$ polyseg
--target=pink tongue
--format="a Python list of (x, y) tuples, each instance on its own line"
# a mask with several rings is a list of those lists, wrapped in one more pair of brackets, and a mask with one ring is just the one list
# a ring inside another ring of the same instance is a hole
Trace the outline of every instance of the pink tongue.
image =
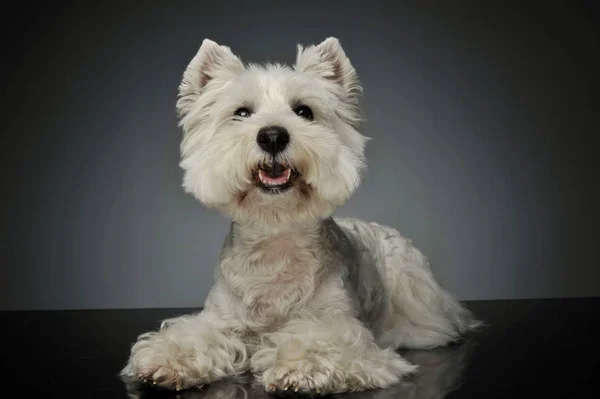
[(287, 180), (286, 172), (280, 176), (276, 177), (270, 177), (266, 175), (263, 175), (263, 177), (264, 181), (270, 184), (281, 184), (286, 182)]

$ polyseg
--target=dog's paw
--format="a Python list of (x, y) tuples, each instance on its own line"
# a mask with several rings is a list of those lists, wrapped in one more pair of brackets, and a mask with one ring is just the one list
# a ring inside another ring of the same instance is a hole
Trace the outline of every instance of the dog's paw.
[(266, 384), (265, 389), (270, 392), (275, 392), (290, 391), (302, 393), (318, 393), (316, 394), (326, 393), (326, 389), (321, 385), (311, 376), (295, 371), (296, 372), (291, 372), (283, 377), (275, 380)]
[(266, 391), (276, 393), (280, 393), (284, 391), (288, 391), (307, 394), (326, 394), (333, 393), (336, 384), (331, 375), (325, 370), (320, 370), (318, 365), (304, 361), (298, 361), (293, 364), (289, 364), (284, 366), (275, 366), (268, 369), (262, 374), (261, 379)]
[(179, 391), (185, 388), (189, 388), (188, 384), (186, 384), (186, 379), (185, 372), (181, 366), (169, 364), (167, 365), (156, 365), (146, 368), (144, 372), (138, 374), (137, 377), (140, 381), (162, 388)]
[(197, 379), (190, 377), (188, 368), (181, 363), (176, 357), (177, 349), (171, 347), (168, 343), (158, 339), (156, 335), (149, 335), (139, 339), (137, 343), (133, 346), (131, 355), (128, 363), (121, 373), (122, 376), (160, 388), (179, 391), (183, 389), (202, 386)]
[(379, 351), (370, 352), (371, 358), (356, 358), (349, 362), (332, 361), (332, 359), (324, 356), (285, 361), (280, 360), (260, 374), (261, 381), (266, 391), (276, 393), (287, 391), (297, 392), (312, 395), (319, 394), (324, 395), (362, 391), (381, 388), (387, 388), (399, 382), (405, 377), (415, 372), (417, 367), (411, 364), (392, 351)]
[(200, 387), (201, 385), (196, 382), (191, 380), (187, 375), (186, 369), (175, 360), (153, 359), (151, 358), (146, 361), (140, 361), (132, 362), (131, 369), (131, 376), (141, 382), (151, 385), (155, 387), (178, 391), (192, 387)]

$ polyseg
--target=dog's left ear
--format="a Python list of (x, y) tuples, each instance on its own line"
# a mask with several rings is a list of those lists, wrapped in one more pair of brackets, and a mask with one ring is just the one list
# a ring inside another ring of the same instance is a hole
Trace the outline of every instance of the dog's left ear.
[(299, 44), (295, 67), (296, 71), (311, 73), (317, 76), (340, 85), (348, 97), (354, 98), (358, 98), (362, 92), (362, 88), (360, 85), (357, 74), (349, 59), (342, 48), (338, 39), (333, 37), (329, 37), (317, 46), (312, 45), (304, 48)]

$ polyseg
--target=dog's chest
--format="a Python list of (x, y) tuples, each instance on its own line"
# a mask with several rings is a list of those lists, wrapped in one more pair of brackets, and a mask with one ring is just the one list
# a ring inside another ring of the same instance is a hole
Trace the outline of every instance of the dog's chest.
[(229, 265), (223, 272), (230, 286), (241, 301), (243, 308), (249, 318), (277, 318), (285, 315), (295, 308), (302, 306), (312, 295), (318, 283), (320, 264), (319, 253), (309, 241), (291, 236), (283, 236), (277, 238), (261, 241), (245, 247), (233, 256)]

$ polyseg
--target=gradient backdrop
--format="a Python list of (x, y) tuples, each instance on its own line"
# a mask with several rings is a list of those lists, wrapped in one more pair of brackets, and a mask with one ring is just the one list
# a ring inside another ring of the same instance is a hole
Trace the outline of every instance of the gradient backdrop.
[(180, 136), (175, 111), (176, 91), (184, 70), (205, 37), (230, 46), (244, 61), (294, 61), (297, 43), (317, 43), (329, 36), (337, 36), (358, 71), (365, 88), (366, 134), (373, 137), (367, 152), (371, 167), (361, 189), (336, 215), (354, 216), (396, 226), (429, 256), (440, 282), (463, 300), (600, 296), (600, 275), (597, 257), (599, 211), (597, 146), (592, 144), (599, 131), (599, 47), (594, 12), (582, 2), (546, 3), (538, 8), (469, 2), (418, 2), (390, 5), (374, 1), (320, 2), (229, 1), (215, 2), (164, 2), (142, 7), (129, 2), (33, 6), (5, 16), (16, 25), (3, 24), (2, 98), (1, 111), (3, 170), (0, 309), (42, 309), (188, 307), (202, 306), (229, 222), (216, 212), (207, 210), (181, 190), (178, 147)]

